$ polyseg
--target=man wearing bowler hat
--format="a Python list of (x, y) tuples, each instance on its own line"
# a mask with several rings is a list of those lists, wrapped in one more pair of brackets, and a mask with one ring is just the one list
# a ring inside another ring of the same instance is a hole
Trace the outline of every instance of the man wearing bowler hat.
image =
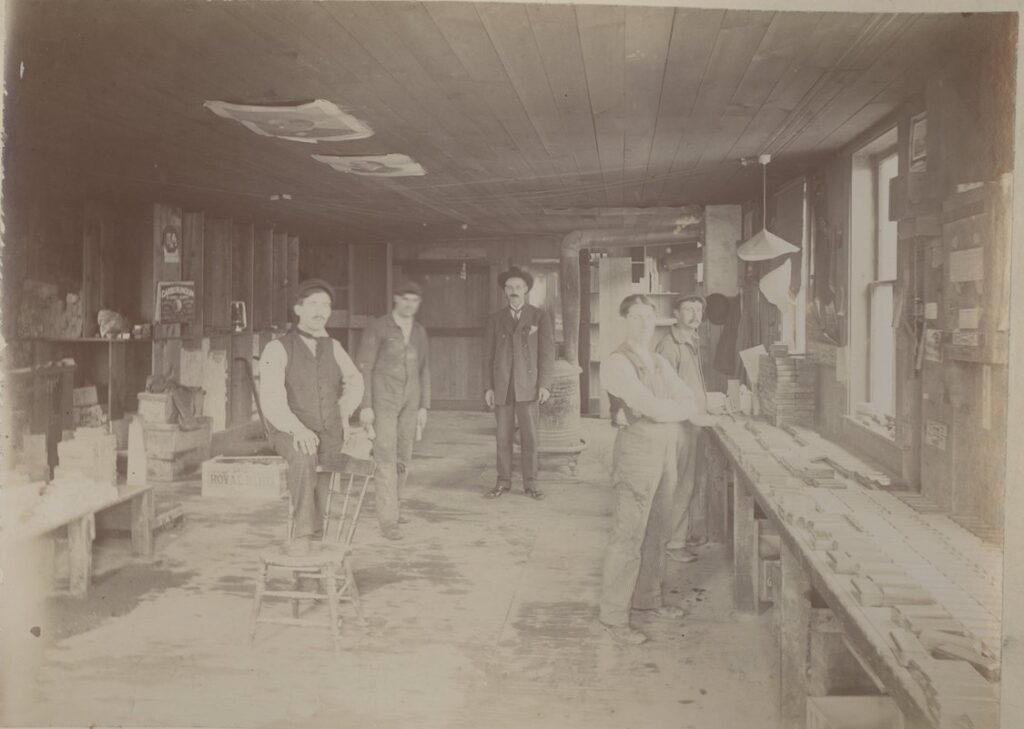
[(533, 277), (526, 271), (513, 267), (498, 276), (498, 284), (503, 289), (508, 305), (490, 316), (485, 328), (483, 373), (486, 405), (495, 411), (497, 426), (497, 484), (485, 496), (495, 499), (510, 489), (514, 430), (517, 423), (520, 431), (521, 463), (525, 494), (537, 500), (545, 497), (537, 485), (538, 462), (537, 441), (539, 405), (548, 400), (554, 364), (554, 338), (551, 320), (546, 312), (527, 303), (527, 295), (533, 284)]
[(398, 525), (407, 521), (400, 513), (400, 495), (407, 478), (414, 442), (425, 427), (431, 396), (427, 333), (414, 318), (422, 299), (422, 289), (416, 282), (404, 281), (394, 289), (392, 312), (371, 322), (362, 335), (356, 361), (366, 383), (360, 415), (360, 424), (375, 431), (373, 454), (377, 467), (375, 482), (376, 509), (381, 532), (387, 539), (396, 540), (402, 536)]
[(270, 426), (272, 446), (288, 463), (287, 478), (294, 518), (294, 530), (287, 551), (295, 557), (309, 552), (311, 538), (322, 523), (322, 507), (317, 501), (317, 466), (321, 459), (341, 452), (350, 417), (363, 398), (363, 377), (340, 343), (329, 336), (326, 326), (333, 307), (333, 288), (322, 279), (310, 279), (300, 283), (295, 292), (292, 308), (298, 322), (284, 336), (266, 344), (260, 359), (260, 398), (263, 414)]

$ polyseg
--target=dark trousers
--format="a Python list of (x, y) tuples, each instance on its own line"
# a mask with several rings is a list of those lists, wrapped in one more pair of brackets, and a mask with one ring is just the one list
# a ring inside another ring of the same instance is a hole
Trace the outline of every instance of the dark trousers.
[(504, 405), (496, 405), (495, 410), (497, 429), (497, 481), (505, 488), (509, 487), (511, 481), (513, 446), (513, 439), (516, 422), (520, 430), (521, 468), (525, 487), (534, 488), (538, 471), (537, 436), (539, 416), (539, 403), (535, 400), (516, 403), (514, 389), (510, 384), (509, 394)]
[(276, 452), (286, 460), (288, 465), (287, 478), (293, 512), (294, 524), (293, 538), (309, 537), (316, 533), (321, 526), (323, 509), (323, 493), (317, 494), (317, 466), (321, 455), (341, 452), (344, 440), (343, 431), (339, 428), (335, 430), (329, 430), (318, 433), (320, 440), (317, 454), (306, 454), (294, 448), (294, 439), (290, 434), (282, 432), (274, 432), (272, 441)]
[(383, 529), (397, 524), (400, 510), (400, 494), (408, 475), (408, 468), (412, 459), (420, 397), (418, 388), (408, 388), (405, 393), (388, 393), (387, 397), (375, 392), (374, 405), (376, 438), (373, 443), (373, 456), (377, 464), (375, 479), (375, 502), (379, 525)]

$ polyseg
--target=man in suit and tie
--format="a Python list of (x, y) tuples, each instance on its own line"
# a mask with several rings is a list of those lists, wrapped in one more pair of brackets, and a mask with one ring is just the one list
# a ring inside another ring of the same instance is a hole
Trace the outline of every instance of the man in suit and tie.
[(497, 498), (510, 489), (514, 430), (517, 423), (520, 431), (521, 459), (525, 494), (535, 499), (542, 499), (544, 495), (537, 486), (538, 461), (537, 440), (539, 405), (548, 400), (554, 363), (554, 337), (551, 319), (546, 312), (526, 303), (527, 295), (533, 284), (533, 277), (527, 272), (513, 266), (499, 276), (498, 283), (505, 293), (508, 305), (490, 316), (486, 325), (484, 341), (484, 368), (485, 400), (488, 407), (495, 411), (497, 426), (497, 483), (493, 490), (486, 493), (487, 498)]

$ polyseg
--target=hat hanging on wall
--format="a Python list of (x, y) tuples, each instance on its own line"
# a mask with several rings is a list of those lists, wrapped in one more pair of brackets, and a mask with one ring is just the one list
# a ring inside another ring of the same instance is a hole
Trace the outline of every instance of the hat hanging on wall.
[(771, 160), (771, 155), (764, 154), (757, 157), (762, 169), (762, 196), (763, 202), (762, 229), (737, 248), (737, 254), (740, 259), (747, 261), (757, 261), (770, 260), (782, 255), (800, 251), (797, 247), (766, 229), (766, 166)]

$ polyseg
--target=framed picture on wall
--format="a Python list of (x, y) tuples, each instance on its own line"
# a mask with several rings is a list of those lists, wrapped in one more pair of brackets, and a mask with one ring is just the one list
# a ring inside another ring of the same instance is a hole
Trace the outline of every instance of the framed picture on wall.
[(910, 126), (910, 171), (922, 171), (926, 169), (927, 149), (927, 115), (923, 113), (912, 118)]

